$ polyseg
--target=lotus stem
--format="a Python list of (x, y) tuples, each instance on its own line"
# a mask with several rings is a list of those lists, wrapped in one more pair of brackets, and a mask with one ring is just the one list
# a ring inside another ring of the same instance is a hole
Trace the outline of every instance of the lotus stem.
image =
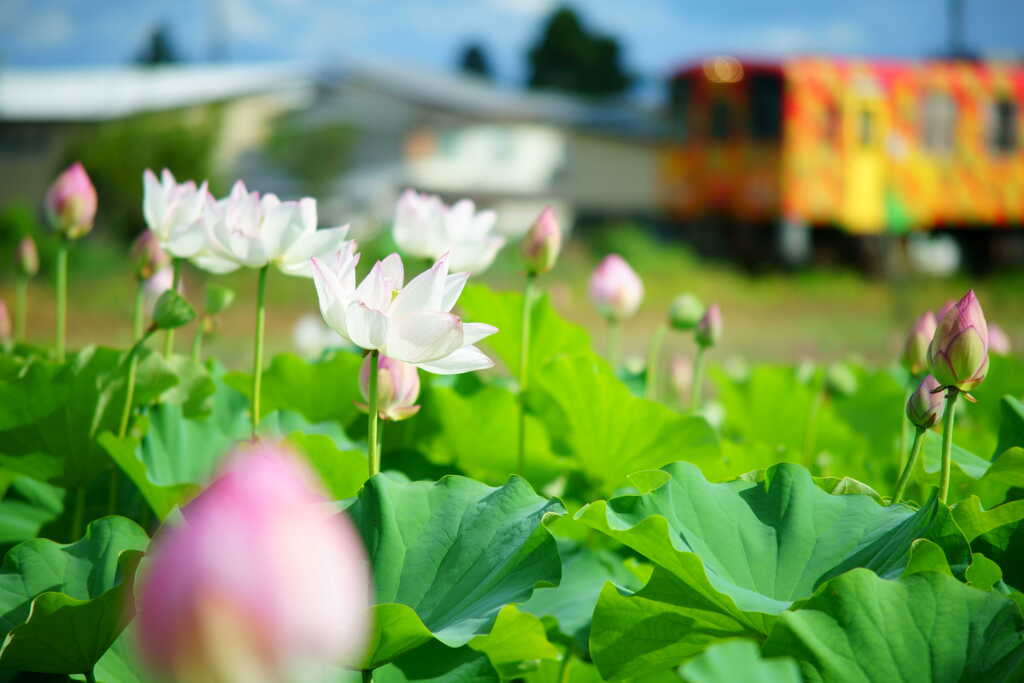
[(368, 440), (369, 476), (371, 477), (380, 472), (379, 420), (378, 413), (378, 367), (379, 351), (373, 349), (370, 353), (371, 362), (369, 376), (368, 401)]
[(201, 363), (202, 355), (202, 348), (204, 332), (203, 329), (203, 321), (201, 318), (198, 322), (193, 340), (191, 351), (191, 357), (192, 361), (198, 364)]
[(126, 436), (134, 395), (136, 380), (138, 360), (138, 350), (144, 337), (144, 312), (145, 292), (143, 283), (140, 281), (137, 286), (132, 319), (133, 337), (134, 346), (129, 350), (129, 362), (125, 402), (123, 408), (117, 438), (122, 439)]
[(925, 428), (917, 427), (908, 459), (899, 477), (895, 491), (893, 495), (892, 504), (899, 503), (904, 494), (912, 474), (916, 467), (920, 454), (924, 440)]
[(372, 669), (365, 669), (361, 671), (361, 676), (363, 683), (372, 683), (373, 679), (373, 674)]
[(56, 332), (55, 349), (57, 362), (63, 363), (65, 359), (66, 329), (67, 287), (68, 240), (62, 237), (58, 243), (56, 258)]
[(657, 400), (659, 395), (658, 388), (658, 381), (660, 378), (660, 373), (658, 372), (661, 349), (668, 330), (667, 324), (662, 323), (655, 331), (651, 338), (648, 350), (648, 354), (646, 366), (646, 378), (645, 395), (648, 400)]
[(944, 409), (941, 474), (939, 489), (939, 502), (943, 504), (947, 502), (951, 473), (953, 433), (955, 418), (955, 405), (960, 391), (955, 387), (950, 386), (947, 391), (946, 404)]
[(608, 317), (608, 360), (613, 369), (617, 371), (619, 361), (621, 338), (621, 329), (619, 320), (613, 317)]
[(260, 418), (260, 400), (266, 311), (265, 306), (265, 299), (266, 281), (269, 265), (265, 265), (259, 271), (258, 282), (255, 344), (253, 366), (252, 401), (252, 436), (255, 437)]
[(525, 404), (529, 373), (529, 349), (531, 333), (532, 308), (536, 275), (532, 272), (527, 272), (523, 294), (519, 378), (519, 412), (517, 472), (523, 477), (525, 471), (526, 447), (526, 409)]
[(696, 412), (701, 406), (701, 398), (703, 378), (705, 347), (698, 346), (693, 365), (693, 370), (691, 392), (691, 411)]
[[(178, 292), (181, 280), (182, 263), (182, 259), (175, 257), (172, 260), (172, 290)], [(173, 353), (174, 339), (174, 329), (168, 329), (165, 334), (164, 348), (163, 350), (165, 358), (169, 359)]]
[(95, 675), (91, 669), (83, 672), (86, 682), (87, 683), (96, 683)]
[(26, 333), (26, 323), (28, 300), (27, 294), (28, 290), (28, 278), (24, 276), (20, 276), (16, 278), (15, 289), (15, 304), (14, 339), (15, 343), (21, 343), (25, 341)]

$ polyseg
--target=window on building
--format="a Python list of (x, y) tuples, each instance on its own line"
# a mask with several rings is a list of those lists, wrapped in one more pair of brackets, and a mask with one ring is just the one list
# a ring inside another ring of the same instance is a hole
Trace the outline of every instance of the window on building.
[(710, 115), (710, 138), (715, 141), (723, 141), (727, 140), (731, 137), (733, 124), (731, 107), (725, 99), (721, 98), (715, 98), (712, 103)]
[(955, 100), (949, 94), (937, 92), (927, 93), (922, 103), (921, 134), (922, 145), (925, 149), (934, 153), (947, 154), (953, 152), (957, 119), (957, 109)]
[(761, 141), (771, 141), (780, 139), (782, 132), (782, 110), (783, 82), (781, 76), (777, 74), (756, 74), (750, 80), (750, 132), (753, 139)]
[(1009, 153), (1015, 151), (1018, 146), (1018, 114), (1017, 103), (1011, 99), (1003, 97), (991, 103), (989, 110), (989, 146), (992, 151), (998, 153)]

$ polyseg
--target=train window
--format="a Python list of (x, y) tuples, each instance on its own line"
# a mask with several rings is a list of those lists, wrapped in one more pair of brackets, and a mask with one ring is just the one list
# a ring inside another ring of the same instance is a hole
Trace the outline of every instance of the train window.
[(862, 109), (859, 114), (858, 119), (858, 135), (860, 143), (863, 147), (868, 147), (873, 145), (875, 141), (875, 119), (874, 112), (868, 109)]
[(669, 81), (668, 92), (668, 107), (675, 133), (680, 138), (685, 139), (687, 132), (687, 123), (691, 93), (691, 83), (687, 78), (678, 77)]
[(989, 108), (989, 147), (993, 152), (1002, 153), (1014, 152), (1018, 145), (1017, 135), (1018, 131), (1017, 121), (1018, 117), (1016, 102), (1008, 98), (1004, 97), (992, 102)]
[(710, 114), (710, 136), (712, 140), (719, 141), (727, 140), (731, 137), (732, 131), (732, 112), (729, 103), (724, 99), (718, 98), (713, 101)]
[(777, 140), (781, 137), (782, 127), (782, 101), (783, 89), (782, 78), (776, 74), (756, 74), (750, 80), (750, 132), (753, 139), (765, 141)]
[(921, 138), (924, 148), (935, 153), (949, 154), (953, 151), (957, 118), (956, 102), (949, 94), (937, 92), (933, 92), (926, 95), (922, 103)]

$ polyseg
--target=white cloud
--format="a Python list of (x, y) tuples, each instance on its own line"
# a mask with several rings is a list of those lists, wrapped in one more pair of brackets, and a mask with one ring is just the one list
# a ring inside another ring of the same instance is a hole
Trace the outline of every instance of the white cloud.
[(250, 0), (221, 0), (220, 6), (221, 16), (232, 36), (245, 40), (253, 40), (263, 38), (272, 35), (272, 26), (264, 14), (252, 4)]
[(38, 46), (44, 48), (60, 45), (70, 40), (74, 32), (74, 23), (69, 12), (64, 10), (51, 9), (35, 14), (30, 14), (20, 21), (18, 31), (14, 35), (16, 40), (21, 44)]
[(751, 30), (743, 42), (748, 46), (754, 46), (757, 51), (770, 54), (785, 55), (818, 51), (831, 53), (856, 51), (863, 48), (865, 41), (864, 31), (860, 25), (846, 20), (836, 20), (820, 25), (792, 25), (774, 24)]
[(554, 6), (554, 0), (490, 0), (490, 4), (495, 8), (503, 11), (533, 17), (538, 17), (548, 13)]

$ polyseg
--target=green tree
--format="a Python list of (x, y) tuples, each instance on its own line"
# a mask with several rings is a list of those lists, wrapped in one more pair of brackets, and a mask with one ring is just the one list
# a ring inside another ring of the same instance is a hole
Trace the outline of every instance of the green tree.
[(560, 6), (549, 16), (537, 41), (528, 52), (529, 74), (528, 84), (530, 88), (551, 89), (597, 97), (621, 94), (631, 86), (632, 78), (622, 66), (620, 46), (616, 38), (587, 30), (575, 10), (568, 6)]
[(480, 42), (473, 42), (464, 46), (459, 57), (458, 67), (461, 72), (484, 79), (490, 80), (493, 75), (490, 60), (484, 47)]
[(158, 24), (149, 34), (143, 47), (134, 60), (140, 65), (154, 65), (174, 63), (180, 61), (178, 50), (174, 47), (169, 28), (164, 24)]

